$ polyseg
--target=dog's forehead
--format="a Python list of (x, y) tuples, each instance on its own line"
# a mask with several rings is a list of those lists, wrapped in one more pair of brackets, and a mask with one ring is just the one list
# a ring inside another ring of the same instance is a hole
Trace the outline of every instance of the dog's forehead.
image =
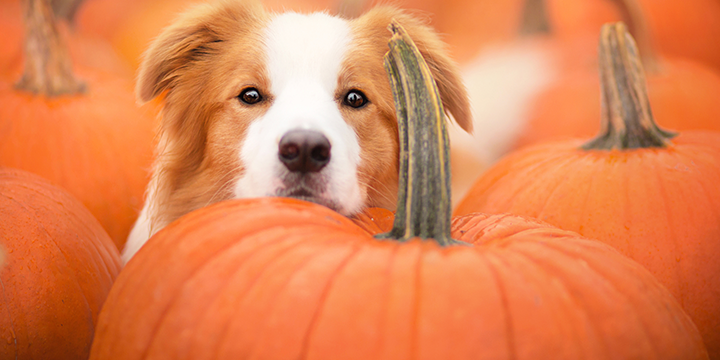
[(337, 84), (337, 77), (341, 67), (343, 59), (352, 39), (350, 27), (346, 20), (323, 13), (304, 14), (292, 13), (284, 13), (275, 16), (270, 20), (265, 30), (264, 42), (267, 58), (267, 65), (273, 92), (281, 91), (288, 83), (299, 79), (316, 82), (328, 91), (332, 93)]

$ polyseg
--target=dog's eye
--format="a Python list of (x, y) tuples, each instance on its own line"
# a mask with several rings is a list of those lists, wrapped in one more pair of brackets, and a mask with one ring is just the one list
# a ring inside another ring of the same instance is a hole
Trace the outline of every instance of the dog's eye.
[(244, 89), (238, 97), (243, 103), (250, 105), (255, 104), (261, 101), (262, 97), (259, 92), (256, 88), (246, 88), (248, 89)]
[(359, 108), (365, 105), (368, 101), (364, 94), (358, 90), (350, 90), (345, 96), (344, 100), (344, 104), (353, 108)]

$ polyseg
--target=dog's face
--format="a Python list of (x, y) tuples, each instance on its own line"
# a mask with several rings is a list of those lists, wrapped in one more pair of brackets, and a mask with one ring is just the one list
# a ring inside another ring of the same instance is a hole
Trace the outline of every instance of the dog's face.
[(290, 196), (320, 203), (349, 216), (368, 206), (394, 207), (397, 192), (398, 152), (397, 123), (392, 95), (382, 61), (390, 34), (386, 28), (393, 17), (400, 21), (417, 43), (436, 78), (445, 107), (463, 127), (469, 127), (469, 112), (465, 92), (454, 65), (444, 54), (441, 43), (433, 32), (412, 17), (392, 8), (378, 8), (357, 19), (347, 20), (321, 13), (305, 15), (293, 13), (269, 14), (255, 1), (227, 1), (212, 5), (203, 5), (188, 12), (157, 39), (147, 53), (138, 80), (139, 99), (146, 101), (165, 93), (158, 157), (150, 191), (150, 216), (155, 226), (161, 227), (185, 213), (214, 202), (230, 198), (269, 196)]

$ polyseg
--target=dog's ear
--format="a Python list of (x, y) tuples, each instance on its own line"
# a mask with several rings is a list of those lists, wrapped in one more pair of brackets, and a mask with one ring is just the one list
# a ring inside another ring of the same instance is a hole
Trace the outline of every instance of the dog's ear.
[(166, 90), (172, 89), (181, 74), (180, 70), (192, 62), (201, 61), (222, 44), (229, 35), (242, 31), (243, 25), (264, 15), (264, 11), (259, 1), (251, 0), (243, 1), (219, 1), (209, 4), (203, 4), (193, 7), (180, 16), (174, 23), (165, 29), (152, 43), (143, 56), (143, 60), (140, 66), (136, 87), (137, 98), (141, 102), (146, 102), (156, 97)]
[(387, 6), (378, 6), (363, 15), (357, 20), (365, 23), (365, 26), (374, 27), (377, 35), (383, 38), (386, 45), (391, 33), (386, 29), (393, 19), (399, 22), (408, 33), (415, 43), (429, 67), (436, 81), (445, 111), (464, 129), (468, 132), (472, 131), (472, 123), (470, 105), (467, 91), (462, 79), (458, 65), (450, 57), (446, 49), (446, 45), (434, 30), (418, 17), (396, 8)]

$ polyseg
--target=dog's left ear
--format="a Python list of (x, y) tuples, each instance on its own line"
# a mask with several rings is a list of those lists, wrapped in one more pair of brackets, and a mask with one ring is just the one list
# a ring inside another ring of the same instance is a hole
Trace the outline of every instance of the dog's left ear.
[(201, 61), (218, 48), (229, 34), (240, 36), (265, 14), (260, 1), (256, 0), (232, 1), (221, 0), (213, 2), (196, 5), (181, 15), (155, 39), (143, 56), (143, 60), (140, 66), (136, 88), (137, 99), (141, 102), (148, 102), (166, 90), (170, 90), (175, 86), (184, 70), (191, 63)]
[(383, 38), (386, 44), (390, 37), (390, 33), (387, 27), (393, 19), (403, 26), (415, 43), (429, 67), (436, 81), (445, 111), (466, 131), (472, 132), (472, 122), (469, 98), (458, 66), (450, 57), (446, 49), (446, 45), (440, 38), (436, 32), (417, 17), (397, 8), (386, 6), (380, 6), (374, 8), (356, 20), (368, 27), (376, 29), (374, 35)]

